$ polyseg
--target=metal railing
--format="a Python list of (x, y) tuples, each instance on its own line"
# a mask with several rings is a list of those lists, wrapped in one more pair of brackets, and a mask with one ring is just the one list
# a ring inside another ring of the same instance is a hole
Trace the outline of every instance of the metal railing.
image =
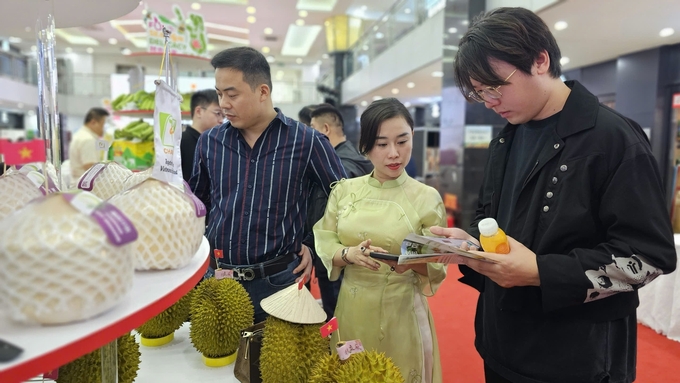
[(404, 36), (433, 16), (444, 9), (446, 0), (400, 0), (393, 5), (383, 16), (372, 25), (367, 28), (359, 39), (350, 49), (351, 54), (347, 55), (346, 60), (352, 60), (344, 65), (348, 70), (347, 76), (366, 67), (378, 56)]

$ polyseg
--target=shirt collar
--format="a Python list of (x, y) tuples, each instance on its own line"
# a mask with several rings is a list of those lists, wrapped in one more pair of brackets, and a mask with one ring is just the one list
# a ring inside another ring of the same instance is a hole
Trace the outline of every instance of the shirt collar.
[(375, 169), (370, 174), (368, 178), (368, 185), (378, 188), (386, 189), (398, 187), (404, 184), (409, 177), (405, 170), (403, 171), (397, 179), (385, 181), (382, 185), (377, 179), (373, 177)]

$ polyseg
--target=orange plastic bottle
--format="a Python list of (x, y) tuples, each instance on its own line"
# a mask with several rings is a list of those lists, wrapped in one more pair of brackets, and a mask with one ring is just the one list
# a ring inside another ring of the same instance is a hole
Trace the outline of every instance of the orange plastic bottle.
[(478, 223), (478, 228), (480, 232), (480, 241), (483, 251), (503, 254), (507, 254), (510, 250), (506, 234), (498, 226), (498, 224), (494, 218), (485, 218)]

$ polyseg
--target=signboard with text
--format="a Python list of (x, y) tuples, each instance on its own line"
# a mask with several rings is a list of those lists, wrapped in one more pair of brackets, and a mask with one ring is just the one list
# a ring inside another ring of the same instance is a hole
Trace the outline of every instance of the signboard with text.
[(169, 38), (168, 47), (170, 54), (179, 54), (206, 57), (208, 54), (208, 41), (203, 16), (195, 13), (188, 13), (187, 17), (185, 18), (180, 8), (174, 4), (173, 9), (176, 18), (172, 20), (163, 15), (153, 12), (149, 12), (145, 18), (145, 25), (147, 32), (148, 51), (155, 53), (162, 53), (165, 45), (165, 40), (163, 32), (163, 26), (171, 33)]

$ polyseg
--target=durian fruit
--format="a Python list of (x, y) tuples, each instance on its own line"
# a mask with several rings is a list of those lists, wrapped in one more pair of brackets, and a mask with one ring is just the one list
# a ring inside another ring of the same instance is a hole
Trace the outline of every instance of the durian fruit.
[(137, 270), (150, 270), (177, 269), (185, 266), (189, 263), (200, 246), (205, 228), (205, 216), (198, 217), (195, 206), (190, 197), (174, 186), (150, 177), (137, 186), (111, 198), (109, 202), (120, 209), (133, 223), (138, 230), (139, 238), (133, 245), (133, 253), (135, 257), (135, 266)]
[(134, 172), (124, 181), (123, 191), (127, 190), (139, 184), (147, 179), (151, 177), (153, 171), (153, 167), (152, 167), (140, 172)]
[(338, 356), (334, 354), (327, 354), (317, 360), (309, 377), (308, 383), (338, 383), (335, 379), (335, 373), (340, 367), (341, 362)]
[(238, 282), (232, 279), (223, 279), (209, 278), (201, 282), (194, 292), (191, 303), (191, 319), (190, 336), (192, 343), (197, 350), (203, 354), (204, 361), (208, 366), (215, 367), (227, 365), (234, 362), (241, 335), (240, 331), (252, 325), (254, 318), (254, 308), (247, 292)]
[(320, 358), (315, 366), (308, 382), (311, 383), (324, 383), (328, 382), (343, 383), (402, 383), (405, 381), (398, 367), (383, 353), (379, 353), (374, 350), (357, 353), (352, 355), (345, 361), (340, 361), (337, 355)]
[[(59, 368), (57, 383), (101, 383), (101, 351), (98, 349)], [(135, 341), (134, 336), (127, 334), (117, 339), (118, 355), (118, 383), (132, 383), (136, 379), (139, 368), (140, 360), (139, 344)]]
[(274, 383), (307, 382), (317, 361), (321, 358), (330, 354), (329, 341), (321, 337), (318, 325), (297, 324), (289, 322), (271, 316), (266, 319), (260, 357), (260, 370), (263, 383)]
[(82, 175), (77, 184), (78, 189), (89, 191), (104, 200), (108, 199), (114, 195), (120, 193), (123, 189), (125, 180), (132, 175), (132, 171), (121, 165), (115, 162), (101, 162), (94, 165)]
[(158, 315), (146, 322), (136, 330), (141, 336), (141, 342), (143, 346), (154, 347), (161, 346), (172, 341), (174, 337), (174, 332), (181, 327), (190, 314), (192, 289), (187, 294), (170, 307)]
[[(0, 221), (4, 218), (27, 204), (31, 200), (44, 196), (40, 189), (27, 175), (16, 172), (9, 174), (0, 176)], [(43, 175), (37, 174), (41, 177)]]
[[(108, 310), (123, 300), (132, 288), (134, 273), (134, 259), (131, 253), (131, 244), (116, 246), (111, 243), (101, 226), (90, 216), (79, 211), (68, 202), (64, 194), (56, 193), (38, 199), (0, 221), (0, 292), (3, 308), (14, 320), (47, 324), (59, 324), (87, 319)], [(99, 202), (94, 195), (88, 193), (82, 197)]]

